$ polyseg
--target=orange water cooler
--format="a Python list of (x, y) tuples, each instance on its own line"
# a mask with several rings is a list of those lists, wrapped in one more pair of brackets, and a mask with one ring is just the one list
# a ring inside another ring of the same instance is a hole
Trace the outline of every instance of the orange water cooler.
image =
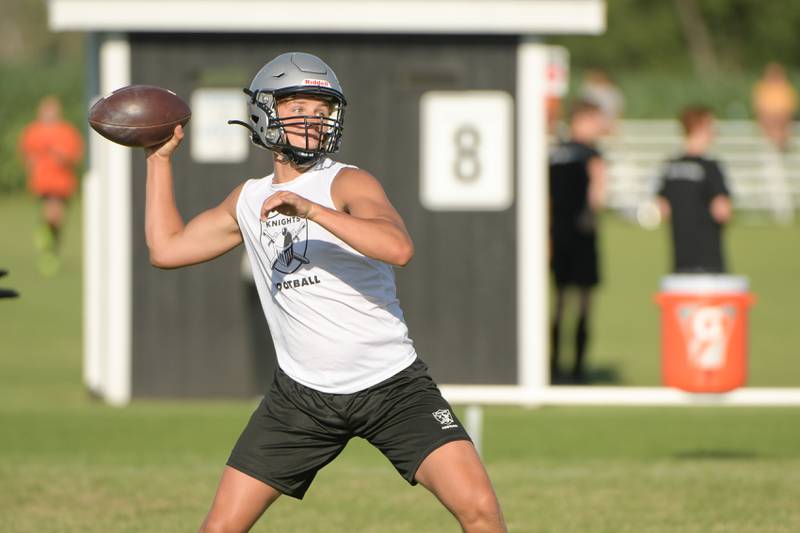
[(748, 279), (740, 276), (677, 274), (662, 278), (661, 289), (655, 299), (661, 308), (662, 342), (662, 372), (664, 385), (692, 392), (726, 392), (745, 385), (747, 371), (748, 308), (754, 303), (754, 296), (749, 292)]

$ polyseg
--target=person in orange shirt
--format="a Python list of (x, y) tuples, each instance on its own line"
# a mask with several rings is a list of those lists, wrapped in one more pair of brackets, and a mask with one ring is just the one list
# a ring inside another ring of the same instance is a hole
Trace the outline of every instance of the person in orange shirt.
[(784, 67), (777, 63), (769, 63), (765, 68), (763, 76), (756, 84), (753, 90), (753, 106), (758, 121), (767, 138), (774, 143), (779, 150), (787, 151), (791, 134), (791, 123), (798, 106), (798, 96), (788, 79)]
[(81, 136), (74, 126), (63, 120), (61, 116), (61, 104), (56, 97), (48, 96), (42, 99), (38, 107), (37, 119), (27, 126), (21, 136), (20, 147), (28, 175), (28, 186), (31, 192), (42, 200), (43, 227), (37, 232), (36, 242), (43, 254), (40, 261), (40, 268), (44, 274), (54, 274), (59, 268), (58, 250), (60, 242), (61, 229), (64, 223), (67, 201), (77, 190), (77, 181), (74, 169), (83, 157), (83, 142)]

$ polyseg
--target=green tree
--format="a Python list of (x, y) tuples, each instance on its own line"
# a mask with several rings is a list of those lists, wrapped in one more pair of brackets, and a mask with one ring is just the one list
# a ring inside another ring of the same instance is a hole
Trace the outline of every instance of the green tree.
[[(800, 49), (797, 45), (797, 33), (800, 26), (800, 2), (793, 0), (675, 0), (668, 2), (661, 0), (607, 0), (607, 32), (600, 36), (554, 37), (549, 41), (569, 47), (573, 62), (576, 67), (598, 66), (615, 70), (690, 71), (693, 65), (690, 53), (691, 37), (687, 35), (686, 27), (695, 25), (708, 32), (707, 43), (694, 46), (707, 47), (718, 62), (721, 76), (731, 70), (747, 70), (760, 69), (767, 61), (776, 60), (791, 66), (800, 65)], [(681, 21), (680, 6), (686, 10), (685, 16), (695, 16), (697, 20)]]

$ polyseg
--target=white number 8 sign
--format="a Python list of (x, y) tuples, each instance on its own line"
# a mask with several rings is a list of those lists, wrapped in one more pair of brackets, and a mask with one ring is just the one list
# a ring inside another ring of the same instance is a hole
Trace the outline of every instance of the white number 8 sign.
[(435, 211), (498, 211), (507, 209), (513, 204), (513, 150), (514, 146), (513, 125), (513, 98), (505, 91), (432, 91), (423, 94), (420, 101), (420, 202), (428, 209)]

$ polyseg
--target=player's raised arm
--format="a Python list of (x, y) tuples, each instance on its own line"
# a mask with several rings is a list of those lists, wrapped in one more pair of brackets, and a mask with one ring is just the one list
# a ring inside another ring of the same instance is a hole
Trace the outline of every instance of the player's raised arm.
[(241, 243), (242, 239), (235, 213), (236, 203), (242, 186), (237, 187), (220, 205), (203, 212), (185, 224), (177, 208), (174, 196), (171, 157), (183, 138), (182, 126), (177, 126), (173, 137), (161, 146), (147, 150), (147, 170), (145, 224), (146, 241), (150, 254), (150, 262), (158, 268), (177, 268), (207, 261), (223, 254)]
[(395, 266), (406, 266), (414, 254), (413, 244), (402, 219), (389, 201), (380, 183), (370, 174), (364, 170), (353, 168), (344, 168), (336, 177), (331, 188), (331, 194), (337, 209), (331, 209), (309, 201), (291, 192), (279, 192), (267, 199), (262, 206), (262, 218), (272, 211), (278, 211), (284, 214), (304, 216), (319, 224), (356, 250), (367, 256)]
[(339, 211), (322, 208), (314, 219), (348, 244), (365, 255), (398, 266), (406, 266), (414, 254), (414, 246), (402, 219), (390, 202), (379, 182), (368, 172), (354, 168), (346, 168), (341, 171), (334, 181), (332, 187), (332, 197)]

